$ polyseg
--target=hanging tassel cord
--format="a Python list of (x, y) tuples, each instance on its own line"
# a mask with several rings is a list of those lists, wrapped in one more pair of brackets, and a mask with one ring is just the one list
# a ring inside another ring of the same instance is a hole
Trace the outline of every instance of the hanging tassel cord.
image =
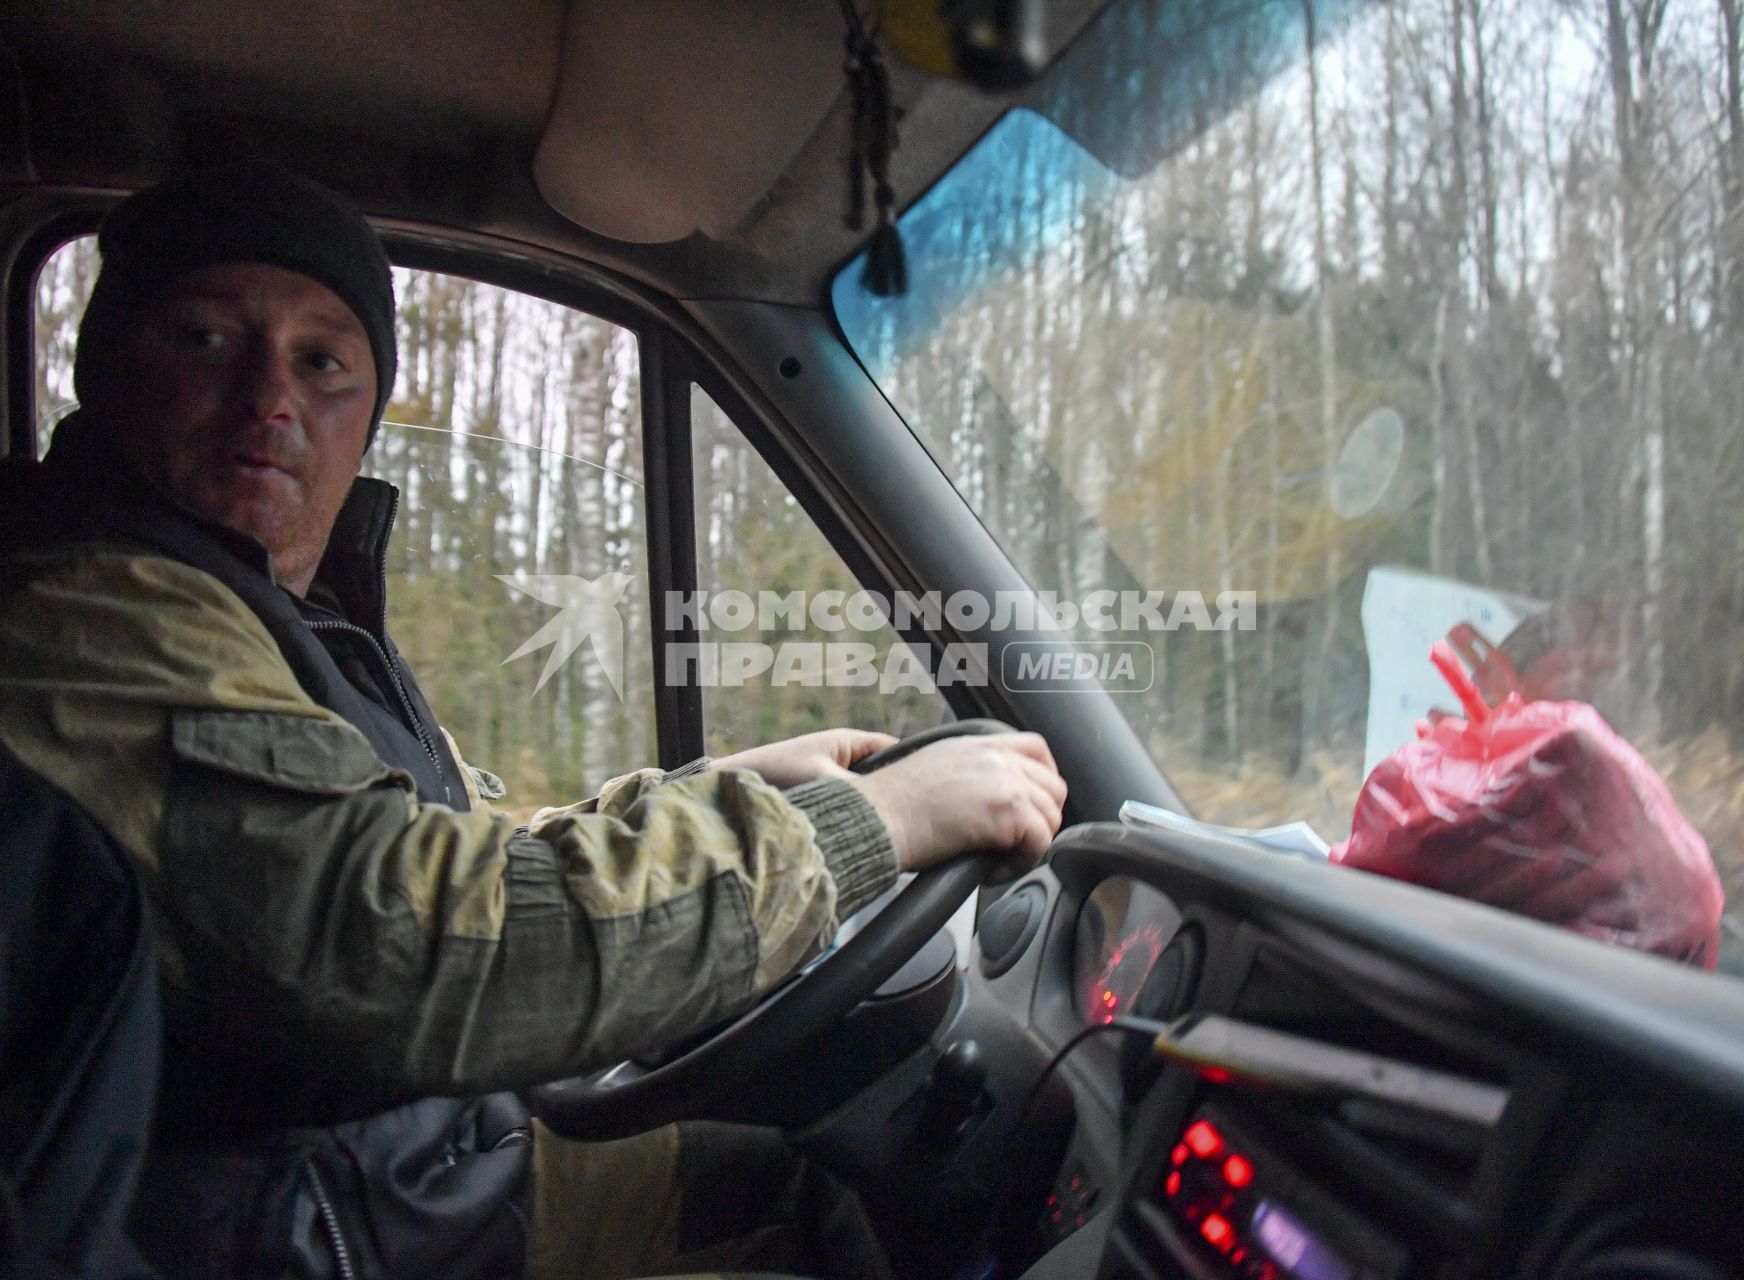
[(895, 216), (895, 193), (889, 181), (890, 158), (898, 143), (896, 125), (900, 114), (892, 100), (889, 76), (876, 46), (875, 29), (864, 24), (853, 0), (838, 0), (846, 27), (844, 68), (852, 93), (853, 119), (850, 136), (848, 209), (845, 221), (849, 229), (858, 231), (864, 227), (867, 190), (869, 183), (877, 221), (868, 249), (863, 283), (875, 296), (904, 295), (908, 288), (906, 258)]

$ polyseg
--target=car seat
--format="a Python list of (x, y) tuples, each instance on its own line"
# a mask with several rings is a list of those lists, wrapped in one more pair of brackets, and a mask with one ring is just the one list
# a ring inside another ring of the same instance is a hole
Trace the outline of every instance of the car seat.
[(0, 747), (0, 1277), (134, 1280), (155, 1275), (126, 1237), (125, 1228), (149, 1135), (161, 1059), (161, 1021), (156, 970), (139, 877), (129, 857), (75, 802)]

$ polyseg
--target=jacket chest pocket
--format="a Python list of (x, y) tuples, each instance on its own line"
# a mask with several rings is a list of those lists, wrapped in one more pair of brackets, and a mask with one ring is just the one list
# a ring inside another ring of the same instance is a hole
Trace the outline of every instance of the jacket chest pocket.
[[(405, 932), (407, 945), (415, 945), (416, 925), (404, 900), (372, 872), (370, 853), (390, 843), (405, 826), (417, 801), (411, 777), (383, 761), (360, 731), (343, 722), (283, 714), (200, 710), (176, 712), (170, 726), (171, 767), (160, 839), (160, 900), (171, 905), (182, 941), (204, 956), (202, 987), (226, 985), (228, 971), (268, 978), (268, 989), (332, 979), (338, 989), (350, 985), (345, 974), (317, 972), (334, 964), (367, 966), (381, 963), (380, 940)], [(346, 936), (361, 927), (373, 941)], [(403, 926), (381, 930), (384, 916)]]

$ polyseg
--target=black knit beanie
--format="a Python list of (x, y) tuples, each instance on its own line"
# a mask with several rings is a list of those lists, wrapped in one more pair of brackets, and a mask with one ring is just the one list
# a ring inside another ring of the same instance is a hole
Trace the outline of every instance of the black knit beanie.
[(346, 302), (361, 322), (370, 343), (377, 376), (377, 394), (370, 429), (371, 443), (393, 388), (397, 364), (392, 277), (387, 256), (375, 232), (356, 208), (327, 188), (273, 163), (246, 161), (194, 169), (128, 198), (107, 215), (98, 234), (101, 268), (80, 327), (74, 370), (75, 393), (87, 404), (139, 308), (177, 277), (197, 268), (227, 262), (260, 263), (289, 269), (318, 281)]

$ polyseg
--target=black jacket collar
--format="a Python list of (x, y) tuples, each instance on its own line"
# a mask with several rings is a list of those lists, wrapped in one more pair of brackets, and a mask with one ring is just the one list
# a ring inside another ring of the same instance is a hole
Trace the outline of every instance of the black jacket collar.
[[(20, 482), (29, 492), (21, 494), (37, 521), (46, 519), (53, 528), (26, 531), (37, 541), (111, 537), (120, 527), (117, 517), (144, 514), (188, 524), (218, 542), (250, 568), (273, 580), (269, 554), (261, 542), (181, 509), (150, 490), (110, 445), (99, 423), (82, 409), (61, 422), (39, 470)], [(398, 489), (384, 481), (360, 475), (353, 484), (336, 521), (313, 583), (339, 604), (343, 617), (382, 638), (386, 618), (385, 570), (387, 550), (399, 501)]]

